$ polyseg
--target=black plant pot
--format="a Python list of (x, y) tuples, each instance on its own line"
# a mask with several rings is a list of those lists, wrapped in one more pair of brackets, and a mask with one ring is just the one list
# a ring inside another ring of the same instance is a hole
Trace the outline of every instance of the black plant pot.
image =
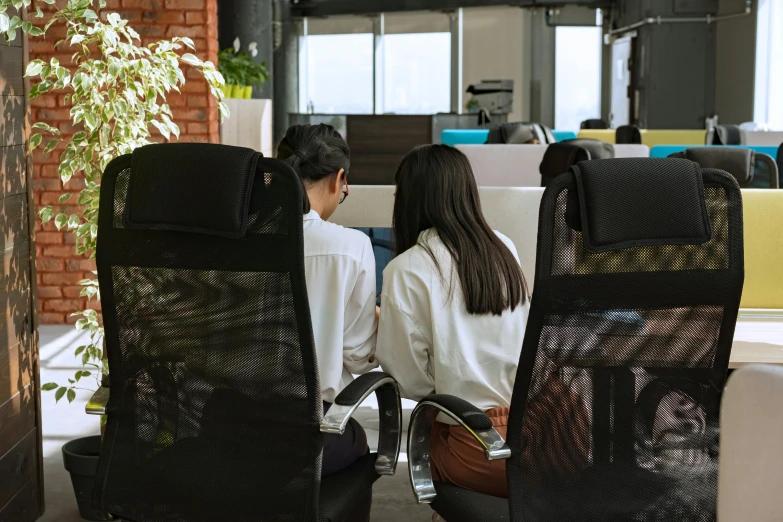
[(114, 519), (107, 513), (97, 511), (92, 508), (92, 492), (97, 472), (101, 441), (101, 436), (92, 436), (73, 440), (65, 444), (62, 449), (65, 469), (69, 471), (80, 515), (84, 519), (92, 521), (106, 521)]

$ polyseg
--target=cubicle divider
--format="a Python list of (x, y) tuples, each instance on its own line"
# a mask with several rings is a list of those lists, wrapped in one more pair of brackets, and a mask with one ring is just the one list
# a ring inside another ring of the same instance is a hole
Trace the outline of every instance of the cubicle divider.
[[(743, 189), (745, 260), (745, 281), (741, 307), (745, 309), (783, 310), (783, 236), (779, 232), (783, 218), (783, 191), (773, 191), (761, 189)], [(509, 237), (516, 246), (524, 273), (531, 287), (534, 280), (539, 206), (544, 189), (537, 187), (492, 187), (484, 186), (479, 188), (483, 210), (490, 226)], [(351, 195), (335, 213), (331, 220), (346, 227), (391, 227), (394, 196), (394, 186), (351, 186)]]
[[(458, 145), (457, 148), (466, 154), (471, 162), (479, 186), (518, 187), (541, 187), (541, 178), (539, 167), (548, 145)], [(615, 145), (615, 153), (617, 158), (636, 157), (649, 157), (649, 151), (646, 145)]]
[[(516, 246), (519, 254), (522, 268), (529, 285), (532, 286), (535, 272), (535, 261), (539, 205), (545, 189), (538, 187), (479, 187), (482, 208), (490, 226), (509, 237)], [(392, 226), (392, 216), (395, 190), (393, 186), (351, 186), (351, 194), (332, 216), (331, 221), (346, 227), (361, 228), (371, 227), (384, 228)]]
[(746, 141), (746, 145), (759, 146), (769, 146), (777, 148), (783, 143), (783, 131), (745, 131)]
[[(642, 144), (652, 147), (658, 145), (704, 145), (706, 137), (706, 130), (661, 130), (641, 129)], [(616, 129), (585, 129), (579, 131), (578, 137), (597, 139), (614, 144), (616, 141), (615, 137)]]
[[(745, 261), (745, 280), (739, 320), (735, 332), (730, 367), (761, 363), (783, 364), (783, 243), (783, 236), (778, 232), (783, 221), (783, 192), (758, 189), (743, 189)], [(490, 226), (509, 237), (516, 246), (524, 274), (532, 292), (534, 283), (539, 209), (544, 188), (479, 187), (483, 210)], [(332, 221), (347, 227), (391, 227), (394, 196), (394, 186), (351, 186), (351, 195), (332, 217)]]
[[(705, 145), (659, 145), (651, 148), (650, 151), (650, 157), (655, 158), (665, 158), (672, 154), (681, 152), (686, 149), (697, 147), (705, 147)], [(730, 147), (734, 147), (751, 149), (759, 153), (767, 154), (774, 159), (778, 156), (778, 147), (768, 146), (738, 145), (727, 146)], [(724, 145), (717, 145), (714, 147), (728, 147)]]
[[(487, 140), (489, 129), (448, 129), (441, 132), (441, 143), (452, 146), (463, 145), (478, 145), (485, 144)], [(552, 130), (553, 134), (557, 142), (576, 138), (576, 133), (569, 131)]]

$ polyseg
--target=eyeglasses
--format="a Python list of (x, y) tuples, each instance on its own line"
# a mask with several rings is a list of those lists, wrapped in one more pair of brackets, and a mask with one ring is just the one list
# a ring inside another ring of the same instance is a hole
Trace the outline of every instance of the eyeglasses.
[(341, 204), (345, 201), (349, 194), (349, 189), (347, 179), (347, 175), (344, 175), (344, 186), (341, 199), (340, 198), (339, 204)]

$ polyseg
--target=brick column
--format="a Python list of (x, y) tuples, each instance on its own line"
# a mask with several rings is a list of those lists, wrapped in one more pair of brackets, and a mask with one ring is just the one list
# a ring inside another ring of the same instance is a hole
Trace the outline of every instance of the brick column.
[[(170, 39), (177, 36), (193, 38), (197, 56), (217, 64), (218, 43), (217, 26), (217, 0), (108, 0), (106, 12), (117, 11), (141, 36), (144, 45), (163, 39)], [(62, 324), (76, 321), (68, 315), (87, 307), (87, 300), (78, 296), (82, 288), (77, 284), (79, 280), (93, 277), (94, 263), (85, 256), (75, 256), (72, 232), (57, 231), (52, 221), (43, 226), (36, 221), (37, 264), (40, 320), (41, 324)], [(173, 93), (168, 97), (175, 121), (180, 126), (182, 142), (219, 142), (219, 118), (216, 103), (209, 91), (209, 87), (197, 71), (184, 67), (187, 80), (180, 95)], [(58, 199), (64, 192), (78, 192), (84, 185), (83, 179), (76, 177), (63, 186), (57, 174), (58, 156), (57, 150), (46, 156), (37, 151), (33, 154), (34, 174), (34, 198), (37, 206), (49, 204), (59, 208)], [(64, 94), (47, 94), (31, 101), (32, 122), (42, 121), (59, 128), (64, 136), (72, 135), (77, 130), (70, 124), (69, 107), (64, 100)], [(56, 51), (53, 44), (65, 37), (65, 27), (56, 24), (48, 32), (46, 38), (30, 37), (30, 59), (40, 58), (47, 61), (55, 55), (62, 64), (70, 63), (72, 52), (64, 42)], [(36, 3), (44, 12), (53, 11), (52, 7), (39, 0), (35, 0), (30, 12), (34, 12)], [(40, 23), (42, 19), (30, 18), (35, 23)], [(100, 306), (94, 300), (90, 306)], [(68, 203), (75, 203), (75, 196)]]

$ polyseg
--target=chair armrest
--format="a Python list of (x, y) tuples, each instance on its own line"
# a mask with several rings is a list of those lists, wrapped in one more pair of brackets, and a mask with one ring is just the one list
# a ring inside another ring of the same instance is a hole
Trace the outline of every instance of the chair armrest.
[(494, 428), (490, 419), (480, 410), (468, 402), (454, 396), (442, 394), (435, 394), (426, 397), (418, 403), (412, 413), (408, 433), (408, 451), (410, 480), (416, 499), (419, 504), (432, 502), (436, 496), (430, 465), (430, 438), (433, 425), (438, 415), (442, 413), (449, 416), (470, 433), (483, 449), (487, 460), (499, 460), (511, 458), (511, 451), (502, 437)]
[(85, 408), (86, 413), (92, 415), (105, 415), (107, 412), (107, 405), (109, 401), (110, 393), (110, 388), (103, 386), (101, 386), (88, 401)]
[(378, 401), (379, 411), (379, 435), (378, 450), (375, 467), (376, 471), (379, 475), (394, 475), (401, 445), (402, 427), (402, 411), (400, 395), (396, 381), (388, 374), (381, 372), (371, 372), (358, 377), (339, 394), (321, 422), (320, 431), (324, 433), (343, 434), (348, 421), (355, 411), (371, 393), (375, 393)]

